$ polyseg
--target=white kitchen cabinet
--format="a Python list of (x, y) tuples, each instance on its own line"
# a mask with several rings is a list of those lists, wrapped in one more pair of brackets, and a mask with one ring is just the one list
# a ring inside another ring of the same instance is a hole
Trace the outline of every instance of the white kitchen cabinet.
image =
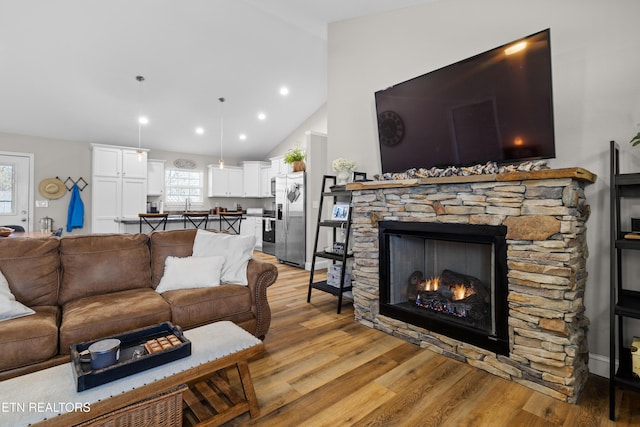
[(136, 148), (109, 146), (92, 144), (92, 170), (91, 233), (122, 233), (121, 224), (115, 220), (127, 218), (137, 218), (138, 213), (146, 212), (147, 180), (147, 152), (143, 151), (139, 161)]
[(113, 147), (92, 146), (92, 176), (119, 177), (121, 176), (122, 164), (122, 149)]
[(121, 217), (121, 195), (122, 187), (121, 178), (115, 177), (93, 176), (92, 180), (91, 233), (120, 233), (119, 224), (114, 221)]
[(271, 171), (271, 165), (267, 164), (261, 167), (261, 174), (260, 178), (261, 184), (261, 192), (260, 190), (261, 197), (272, 197), (271, 190), (271, 180), (272, 176)]
[(122, 149), (122, 163), (123, 177), (132, 178), (147, 179), (147, 152), (143, 151), (139, 154), (137, 149)]
[(105, 146), (92, 144), (92, 176), (104, 176), (117, 177), (126, 176), (132, 178), (138, 178), (147, 179), (147, 152), (143, 150), (139, 159), (137, 149), (133, 148), (110, 146)]
[(208, 197), (243, 197), (243, 168), (234, 166), (225, 166), (222, 170), (216, 165), (208, 165)]
[(149, 159), (147, 163), (147, 196), (164, 196), (165, 176), (165, 160), (153, 160)]
[(284, 156), (278, 156), (276, 157), (270, 158), (271, 162), (271, 168), (272, 178), (277, 176), (286, 174), (290, 172), (290, 166), (284, 162)]
[(139, 213), (146, 213), (147, 184), (146, 179), (132, 178), (124, 177), (122, 180), (122, 201), (121, 216), (124, 218), (137, 218)]
[(267, 167), (267, 171), (270, 171), (271, 165), (270, 163), (258, 161), (247, 161), (243, 162), (243, 197), (252, 197), (256, 198), (265, 197), (265, 191), (270, 193), (270, 182), (265, 188), (265, 183), (263, 179), (263, 169)]
[(261, 162), (245, 161), (247, 162), (242, 162), (243, 172), (243, 197), (253, 197), (257, 198), (261, 196)]
[(240, 232), (240, 234), (245, 236), (252, 235), (256, 237), (255, 249), (260, 250), (262, 249), (262, 221), (263, 221), (261, 217), (246, 217), (242, 222)]

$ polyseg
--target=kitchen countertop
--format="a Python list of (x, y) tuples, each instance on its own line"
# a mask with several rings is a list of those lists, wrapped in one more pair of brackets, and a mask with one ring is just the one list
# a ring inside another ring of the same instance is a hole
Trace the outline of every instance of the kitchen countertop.
[[(241, 216), (241, 219), (246, 219), (247, 217), (244, 213), (234, 212), (226, 212), (221, 215), (217, 214), (208, 214), (210, 221), (214, 220), (218, 220), (224, 216)], [(114, 219), (114, 221), (118, 223), (127, 224), (137, 224), (141, 221), (139, 217), (131, 217), (127, 218)], [(169, 214), (167, 218), (167, 222), (182, 222), (186, 220), (183, 214)], [(160, 217), (146, 217), (147, 221), (152, 222), (157, 222), (163, 219)], [(195, 214), (201, 213), (203, 212), (192, 212)]]

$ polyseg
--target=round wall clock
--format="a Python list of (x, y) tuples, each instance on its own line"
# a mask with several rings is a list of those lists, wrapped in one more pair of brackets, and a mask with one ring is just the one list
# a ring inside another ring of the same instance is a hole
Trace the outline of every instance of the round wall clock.
[(393, 146), (399, 144), (403, 139), (405, 130), (403, 121), (399, 114), (393, 111), (384, 111), (378, 115), (379, 138), (383, 145)]

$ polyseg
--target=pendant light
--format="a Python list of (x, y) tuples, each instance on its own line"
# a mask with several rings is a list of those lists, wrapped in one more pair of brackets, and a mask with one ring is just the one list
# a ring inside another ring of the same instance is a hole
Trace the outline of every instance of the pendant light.
[(222, 97), (218, 99), (221, 104), (220, 125), (220, 152), (219, 169), (223, 169), (224, 167), (223, 153), (224, 121), (224, 106), (225, 98)]
[[(142, 125), (147, 125), (148, 121), (147, 117), (140, 115), (138, 118), (138, 141), (137, 158), (140, 163), (143, 159), (143, 151), (141, 148), (141, 129)], [(144, 77), (139, 75), (140, 76), (136, 76), (136, 79), (139, 83), (139, 93), (140, 91), (139, 98), (139, 112), (141, 112), (141, 108), (142, 90), (142, 83), (145, 79)]]

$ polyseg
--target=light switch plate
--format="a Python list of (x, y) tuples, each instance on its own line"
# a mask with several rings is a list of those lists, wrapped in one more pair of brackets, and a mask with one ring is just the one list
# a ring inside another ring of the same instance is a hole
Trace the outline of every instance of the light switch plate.
[(48, 207), (48, 200), (36, 200), (36, 207), (39, 207), (44, 208)]

